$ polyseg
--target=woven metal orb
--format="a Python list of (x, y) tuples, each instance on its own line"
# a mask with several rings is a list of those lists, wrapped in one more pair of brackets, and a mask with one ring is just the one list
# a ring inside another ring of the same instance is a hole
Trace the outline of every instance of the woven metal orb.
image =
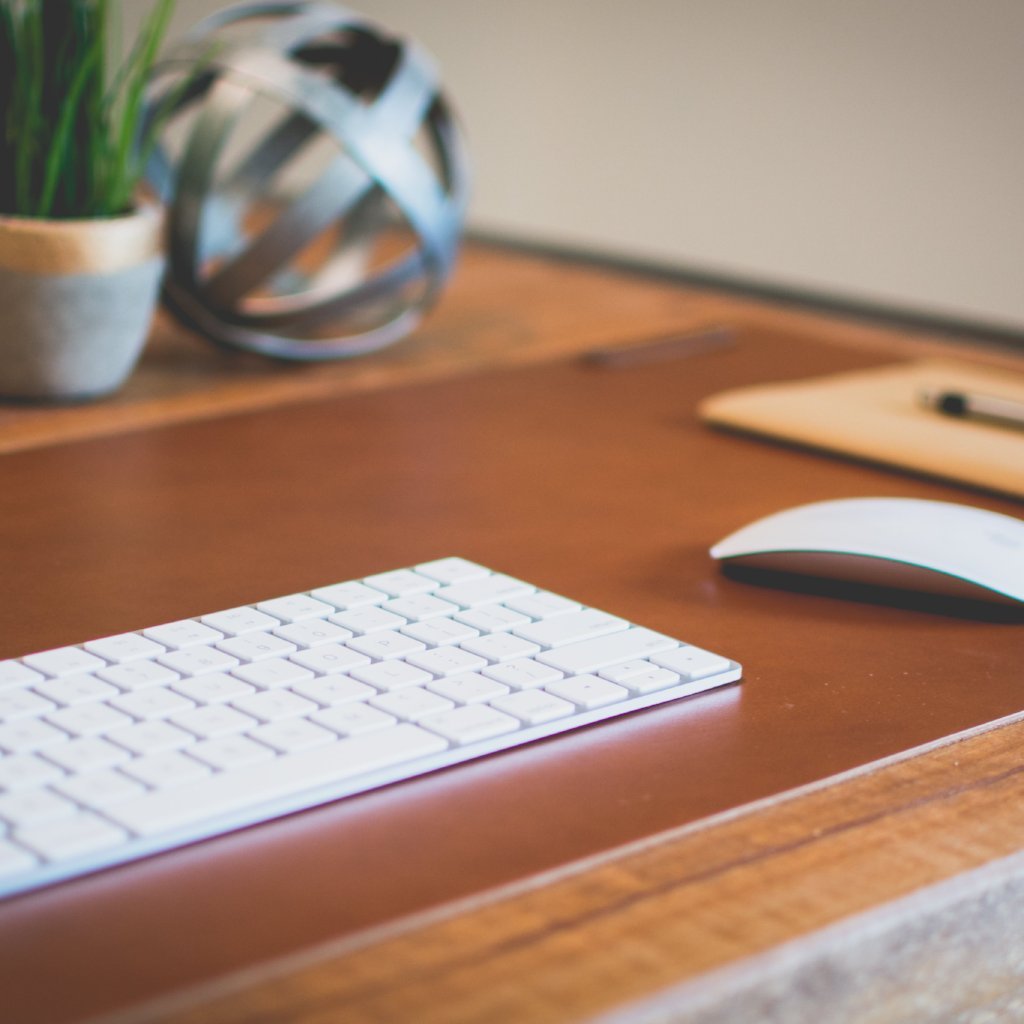
[(378, 28), (336, 5), (310, 2), (269, 2), (238, 5), (205, 19), (157, 69), (149, 101), (150, 116), (170, 110), (149, 165), (149, 179), (168, 207), (168, 268), (164, 302), (179, 319), (220, 344), (284, 359), (313, 360), (352, 356), (378, 349), (408, 334), (437, 297), (453, 267), (466, 205), (468, 168), (458, 127), (439, 89), (433, 63), (414, 43), (385, 36)]

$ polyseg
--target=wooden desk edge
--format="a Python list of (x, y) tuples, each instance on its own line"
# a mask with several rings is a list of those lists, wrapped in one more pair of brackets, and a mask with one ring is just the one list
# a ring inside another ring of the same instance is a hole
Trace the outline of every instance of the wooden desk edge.
[(529, 252), (491, 241), (468, 244), (451, 289), (420, 330), (397, 346), (360, 358), (297, 366), (226, 353), (181, 329), (162, 313), (155, 322), (152, 340), (137, 371), (121, 392), (99, 403), (46, 406), (0, 404), (0, 454), (325, 399), (485, 370), (577, 357), (589, 352), (648, 345), (653, 339), (707, 332), (725, 324), (741, 333), (751, 326), (814, 337), (823, 343), (876, 352), (884, 359), (955, 355), (994, 366), (1020, 367), (1020, 352), (987, 345), (965, 346), (936, 330), (918, 329), (795, 307), (790, 303), (642, 272), (643, 267), (609, 266)]
[(219, 1024), (254, 1020), (472, 1022), (604, 1019), (610, 1024), (650, 1024), (666, 1022), (819, 1021), (826, 1007), (829, 1022), (951, 1020), (960, 1008), (1003, 1014), (1024, 1009), (1024, 936), (1017, 925), (1024, 909), (1024, 769), (1019, 756), (1024, 734), (1022, 713), (785, 794), (746, 806), (520, 883), (171, 997), (107, 1020)]

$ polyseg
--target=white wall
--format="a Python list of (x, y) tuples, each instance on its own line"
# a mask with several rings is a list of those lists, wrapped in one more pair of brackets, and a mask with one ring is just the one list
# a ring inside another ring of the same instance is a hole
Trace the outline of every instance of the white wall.
[[(434, 54), (467, 128), (477, 173), (472, 222), (482, 229), (792, 287), (1024, 329), (1024, 0), (513, 0), (361, 0), (351, 5), (395, 31), (414, 36)], [(209, 10), (206, 2), (179, 0), (179, 25)]]

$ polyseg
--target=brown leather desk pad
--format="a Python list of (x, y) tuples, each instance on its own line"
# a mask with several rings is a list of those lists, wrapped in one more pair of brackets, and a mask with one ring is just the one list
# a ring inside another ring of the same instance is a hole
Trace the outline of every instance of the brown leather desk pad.
[(1, 464), (0, 658), (134, 628), (450, 554), (467, 557), (741, 660), (746, 670), (743, 684), (490, 758), (0, 904), (0, 989), (11, 1020), (64, 1019), (117, 1006), (385, 921), (705, 816), (1020, 710), (1024, 632), (1020, 623), (950, 614), (940, 607), (842, 600), (834, 595), (764, 588), (722, 577), (706, 555), (710, 543), (757, 516), (804, 501), (856, 495), (906, 495), (965, 501), (1020, 516), (1020, 503), (708, 429), (696, 420), (699, 399), (730, 386), (877, 365), (880, 357), (747, 329), (733, 348), (675, 362), (605, 370), (568, 361), (8, 455)]

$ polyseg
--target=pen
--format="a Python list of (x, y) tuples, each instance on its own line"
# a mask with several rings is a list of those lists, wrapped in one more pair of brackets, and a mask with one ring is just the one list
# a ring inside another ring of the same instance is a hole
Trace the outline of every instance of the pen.
[(925, 406), (946, 415), (987, 422), (996, 425), (1015, 428), (1024, 430), (1024, 402), (1001, 397), (953, 391), (922, 392), (920, 399)]
[(602, 348), (586, 353), (583, 357), (584, 361), (607, 367), (623, 367), (695, 355), (732, 344), (736, 334), (735, 328), (724, 324), (713, 324), (684, 332), (658, 336), (627, 345), (620, 345)]

